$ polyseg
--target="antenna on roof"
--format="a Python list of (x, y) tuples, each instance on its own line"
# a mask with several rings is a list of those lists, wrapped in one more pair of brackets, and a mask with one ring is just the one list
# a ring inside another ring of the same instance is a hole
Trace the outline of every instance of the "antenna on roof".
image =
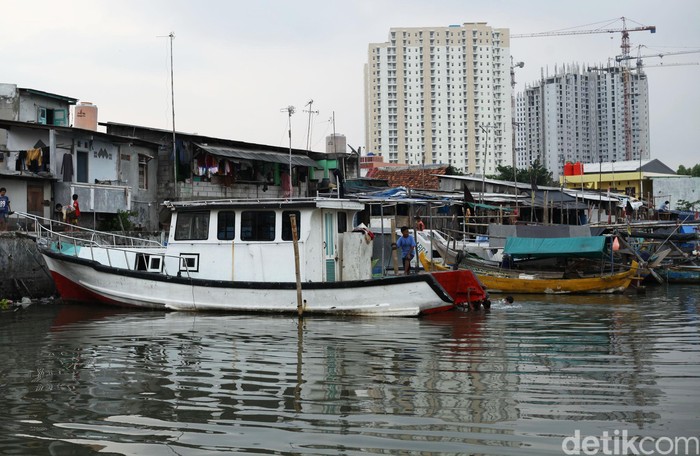
[(306, 148), (308, 152), (310, 149), (311, 136), (312, 120), (312, 115), (315, 114), (319, 114), (319, 111), (313, 111), (312, 109), (312, 105), (314, 101), (312, 98), (305, 106), (308, 106), (308, 110), (304, 110), (304, 112), (308, 112), (309, 116), (308, 122), (307, 137), (307, 146)]
[(173, 182), (175, 199), (177, 199), (178, 190), (177, 183), (177, 176), (178, 172), (177, 165), (176, 132), (175, 121), (174, 85), (173, 55), (173, 41), (175, 37), (174, 32), (170, 32), (167, 36), (156, 36), (170, 39), (170, 74), (172, 121), (172, 137), (173, 159), (173, 166), (174, 170), (173, 174), (174, 180)]
[[(284, 197), (291, 196), (292, 170), (292, 147), (291, 124), (291, 117), (295, 112), (295, 106), (290, 105), (285, 108), (283, 108), (279, 111), (288, 113), (288, 125), (289, 147), (289, 167), (288, 186), (290, 193), (289, 195), (285, 195)], [(283, 181), (283, 188), (285, 187), (285, 183)]]

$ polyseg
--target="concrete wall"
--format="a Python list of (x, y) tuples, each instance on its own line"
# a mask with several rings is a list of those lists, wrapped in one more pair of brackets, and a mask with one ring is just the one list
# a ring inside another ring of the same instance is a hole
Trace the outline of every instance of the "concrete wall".
[[(19, 113), (19, 93), (15, 84), (0, 84), (0, 119), (7, 120), (17, 120)], [(7, 131), (3, 129), (0, 129), (0, 151), (7, 150)]]
[[(185, 200), (195, 200), (220, 198), (243, 199), (258, 199), (283, 198), (284, 196), (281, 186), (268, 185), (267, 191), (263, 191), (264, 185), (253, 185), (249, 184), (235, 185), (228, 187), (215, 182), (194, 181), (190, 183), (178, 182), (180, 199)], [(298, 186), (293, 187), (293, 197), (306, 196), (306, 182), (301, 186), (301, 194)]]
[[(27, 183), (38, 184), (42, 185), (43, 189), (43, 201), (50, 201), (52, 193), (50, 181), (46, 180), (37, 179), (29, 181), (18, 179), (8, 179), (0, 174), (0, 187), (5, 187), (7, 191), (6, 196), (10, 197), (11, 210), (17, 212), (28, 212)], [(45, 205), (40, 213), (35, 214), (40, 216), (50, 218), (51, 214), (51, 210), (49, 205)], [(12, 216), (9, 221), (12, 226)]]
[[(653, 178), (654, 206), (657, 209), (664, 201), (669, 200), (672, 211), (677, 209), (677, 201), (682, 199), (691, 202), (700, 201), (700, 177), (679, 176), (677, 177)], [(700, 209), (697, 205), (696, 210)]]
[(27, 122), (38, 123), (38, 108), (41, 107), (48, 109), (62, 109), (66, 110), (66, 126), (70, 126), (70, 106), (66, 101), (29, 93), (23, 91), (19, 106), (19, 116), (18, 120), (22, 122)]
[(0, 274), (3, 278), (0, 282), (0, 298), (5, 298), (17, 300), (23, 297), (38, 298), (53, 296), (56, 292), (54, 284), (43, 259), (37, 250), (35, 240), (10, 232), (0, 233)]
[[(157, 151), (143, 147), (132, 145), (120, 145), (119, 177), (120, 181), (131, 187), (131, 206), (130, 210), (136, 212), (135, 216), (131, 217), (132, 222), (138, 227), (146, 230), (153, 231), (158, 229), (158, 202), (157, 197), (158, 185), (157, 178), (158, 166)], [(147, 179), (145, 189), (139, 186), (139, 156), (155, 157), (147, 162)]]

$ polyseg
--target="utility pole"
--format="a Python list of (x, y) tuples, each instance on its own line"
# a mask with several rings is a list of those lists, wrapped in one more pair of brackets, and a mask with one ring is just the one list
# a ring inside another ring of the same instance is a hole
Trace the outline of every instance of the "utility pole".
[(483, 158), (481, 166), (482, 178), (482, 187), (480, 201), (483, 205), (484, 202), (485, 184), (486, 161), (487, 157), (488, 143), (489, 131), (492, 125), (488, 124), (484, 125), (479, 124), (479, 127), (486, 136), (485, 141), (484, 151)]
[(291, 105), (287, 107), (281, 109), (281, 112), (288, 112), (288, 125), (289, 147), (289, 175), (288, 179), (289, 179), (288, 185), (290, 190), (290, 195), (291, 197), (292, 181), (292, 146), (291, 123), (291, 117), (295, 112), (295, 107)]
[(520, 62), (514, 63), (512, 55), (511, 56), (510, 74), (511, 80), (511, 107), (512, 129), (512, 164), (514, 187), (514, 192), (516, 208), (516, 212), (518, 212), (518, 201), (517, 178), (516, 153), (516, 132), (517, 124), (515, 116), (516, 109), (515, 96), (515, 67), (522, 68), (524, 67), (524, 62)]
[(175, 200), (178, 196), (177, 177), (178, 173), (177, 164), (177, 156), (176, 137), (175, 114), (174, 91), (174, 80), (173, 57), (173, 41), (175, 37), (174, 32), (170, 32), (167, 36), (156, 36), (162, 38), (169, 38), (170, 42), (170, 47), (169, 51), (170, 57), (170, 74), (171, 96), (172, 122), (172, 139), (173, 161), (173, 175), (174, 179), (173, 184)]
[(312, 109), (312, 105), (314, 101), (312, 98), (306, 105), (307, 107), (308, 105), (308, 110), (304, 110), (305, 113), (306, 111), (309, 115), (308, 121), (307, 136), (307, 146), (305, 150), (310, 151), (311, 136), (312, 128), (312, 115), (315, 114), (319, 114), (319, 111), (313, 111)]

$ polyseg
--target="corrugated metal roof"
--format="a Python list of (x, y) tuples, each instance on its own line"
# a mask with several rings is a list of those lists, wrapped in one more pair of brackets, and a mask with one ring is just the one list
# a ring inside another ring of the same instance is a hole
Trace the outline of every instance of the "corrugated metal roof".
[[(261, 161), (286, 164), (290, 163), (290, 155), (280, 153), (259, 151), (239, 148), (223, 147), (215, 147), (202, 144), (195, 144), (196, 146), (213, 155), (230, 158), (237, 158)], [(316, 161), (306, 156), (295, 155), (291, 155), (291, 161), (292, 165), (307, 166), (316, 166)]]

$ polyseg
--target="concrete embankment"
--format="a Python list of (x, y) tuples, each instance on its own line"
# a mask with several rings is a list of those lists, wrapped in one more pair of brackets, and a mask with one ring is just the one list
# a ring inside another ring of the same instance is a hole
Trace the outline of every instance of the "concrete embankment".
[(56, 294), (55, 286), (44, 261), (37, 248), (35, 241), (24, 234), (16, 232), (2, 232), (0, 236), (0, 277), (0, 299), (4, 298), (14, 300), (18, 300), (24, 297), (34, 299), (50, 297)]
[[(20, 231), (0, 232), (0, 299), (7, 299), (15, 301), (27, 297), (33, 300), (58, 296), (53, 280), (43, 259), (38, 250), (35, 240), (25, 232)], [(128, 232), (119, 234), (135, 238), (161, 242), (165, 239), (163, 234), (159, 232)], [(77, 236), (80, 234), (71, 233)]]

